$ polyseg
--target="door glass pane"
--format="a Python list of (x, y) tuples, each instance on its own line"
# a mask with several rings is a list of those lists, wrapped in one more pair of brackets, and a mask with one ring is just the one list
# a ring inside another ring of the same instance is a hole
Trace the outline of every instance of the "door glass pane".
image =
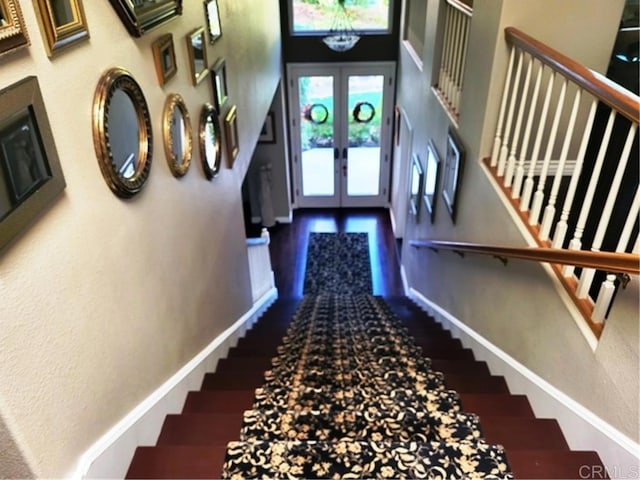
[(375, 196), (379, 194), (379, 181), (381, 164), (380, 157), (380, 137), (382, 121), (382, 114), (384, 79), (384, 75), (372, 75), (368, 76), (348, 76), (348, 137), (347, 196)]
[[(335, 18), (338, 2), (323, 0), (288, 0), (291, 2), (293, 33), (305, 33), (314, 32), (323, 33), (329, 31)], [(348, 15), (354, 29), (359, 30), (381, 32), (389, 31), (390, 8), (392, 3), (390, 0), (345, 0), (344, 4)]]
[(304, 196), (333, 196), (335, 192), (334, 137), (333, 94), (333, 76), (309, 76), (299, 78), (300, 120), (300, 134), (302, 177), (302, 192)]

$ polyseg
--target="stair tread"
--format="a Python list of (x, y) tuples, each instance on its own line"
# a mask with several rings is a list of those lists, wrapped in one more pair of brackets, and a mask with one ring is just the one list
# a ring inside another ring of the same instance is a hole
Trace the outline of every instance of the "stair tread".
[(239, 439), (243, 417), (242, 413), (225, 414), (209, 413), (190, 413), (186, 414), (179, 414), (167, 415), (157, 441), (156, 445), (225, 445), (230, 441)]
[(511, 451), (507, 450), (506, 455), (515, 479), (549, 479), (608, 478), (597, 452), (591, 451), (565, 451), (543, 450), (517, 450)]
[(501, 444), (508, 450), (570, 450), (558, 423), (555, 419), (543, 419), (522, 417), (492, 416), (480, 416), (480, 422), (483, 436), (487, 442)]
[(460, 393), (510, 393), (504, 377), (500, 376), (491, 376), (473, 374), (451, 373), (444, 376), (444, 380), (447, 387)]
[(187, 398), (183, 407), (183, 413), (237, 413), (249, 409), (253, 406), (255, 395), (255, 389), (242, 389), (238, 390), (200, 391), (192, 391), (188, 393)]
[(483, 361), (460, 359), (433, 358), (431, 364), (432, 370), (441, 372), (445, 374), (450, 373), (469, 373), (490, 375), (490, 371), (486, 362)]
[(264, 375), (265, 369), (253, 369), (249, 370), (242, 370), (240, 376), (237, 371), (231, 370), (221, 371), (213, 373), (206, 373), (200, 388), (202, 391), (219, 390), (227, 390), (254, 389), (262, 385), (265, 381)]
[(525, 395), (520, 395), (493, 393), (459, 393), (460, 400), (464, 411), (474, 413), (480, 416), (511, 416), (536, 417), (527, 398)]
[(157, 446), (153, 447), (137, 447), (134, 456), (126, 476), (127, 479), (182, 479), (221, 478), (222, 469), (226, 454), (226, 446)]

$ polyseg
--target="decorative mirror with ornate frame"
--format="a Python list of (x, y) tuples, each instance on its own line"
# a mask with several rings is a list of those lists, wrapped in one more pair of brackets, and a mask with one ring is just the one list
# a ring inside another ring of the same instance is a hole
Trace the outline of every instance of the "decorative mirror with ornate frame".
[(159, 84), (162, 86), (177, 73), (177, 66), (173, 38), (172, 33), (167, 33), (158, 38), (152, 45), (155, 67)]
[(0, 0), (0, 56), (30, 44), (28, 35), (24, 23), (18, 0)]
[(209, 74), (208, 65), (207, 53), (204, 28), (201, 27), (188, 34), (186, 38), (189, 57), (189, 62), (192, 75), (192, 81), (194, 86), (198, 84)]
[(128, 198), (140, 192), (148, 178), (152, 161), (152, 130), (149, 111), (145, 97), (139, 85), (129, 72), (123, 68), (115, 67), (106, 71), (100, 79), (95, 92), (93, 103), (93, 135), (94, 145), (101, 172), (109, 188), (119, 197)]
[(432, 140), (430, 140), (427, 146), (425, 175), (425, 181), (423, 191), (423, 200), (426, 208), (429, 213), (431, 223), (433, 223), (435, 216), (436, 195), (438, 184), (440, 158)]
[(199, 126), (199, 142), (200, 154), (204, 171), (206, 178), (210, 180), (219, 173), (221, 162), (221, 127), (218, 113), (214, 107), (209, 103), (205, 103), (201, 110)]
[(155, 27), (159, 26), (182, 14), (182, 0), (109, 0), (119, 17), (130, 34), (136, 37), (140, 37)]
[(165, 103), (163, 115), (163, 138), (165, 151), (169, 167), (174, 176), (181, 177), (185, 175), (191, 163), (192, 151), (191, 125), (190, 118), (186, 105), (181, 95), (173, 93), (168, 95)]
[(46, 50), (49, 57), (51, 57), (60, 51), (79, 42), (89, 38), (89, 32), (83, 8), (82, 0), (64, 0), (60, 1), (50, 0), (35, 0), (35, 4), (37, 8), (39, 22), (44, 40)]
[(0, 251), (37, 219), (64, 190), (65, 182), (37, 78), (30, 76), (0, 91)]

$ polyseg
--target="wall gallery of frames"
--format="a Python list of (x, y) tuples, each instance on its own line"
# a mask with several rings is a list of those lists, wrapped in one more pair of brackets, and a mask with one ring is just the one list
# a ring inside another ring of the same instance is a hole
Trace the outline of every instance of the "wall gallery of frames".
[[(210, 102), (203, 103), (197, 119), (197, 131), (192, 131), (192, 120), (182, 95), (176, 92), (167, 94), (161, 120), (164, 151), (170, 171), (177, 178), (184, 176), (189, 169), (192, 155), (192, 136), (197, 139), (204, 179), (211, 180), (220, 172), (223, 141), (226, 147), (227, 166), (231, 169), (239, 151), (237, 109), (228, 99), (226, 61), (222, 57), (210, 62), (207, 56), (207, 44), (212, 45), (223, 35), (218, 0), (203, 0), (202, 25), (196, 25), (184, 39), (185, 48), (176, 49), (172, 33), (160, 34), (147, 54), (153, 58), (159, 86), (169, 85), (178, 70), (178, 52), (186, 52), (193, 87), (206, 80), (211, 82), (213, 95)], [(41, 78), (29, 75), (10, 85), (0, 85), (0, 251), (37, 219), (62, 192), (66, 185), (40, 86)], [(141, 191), (149, 177), (152, 161), (152, 120), (142, 87), (128, 70), (114, 65), (103, 73), (96, 87), (92, 107), (92, 131), (96, 158), (105, 181), (113, 193), (120, 198), (131, 198)], [(81, 0), (21, 2), (23, 7), (33, 5), (38, 21), (47, 57), (54, 62), (78, 44), (90, 40), (89, 28)], [(182, 0), (109, 0), (115, 17), (119, 18), (131, 37), (138, 38), (182, 15)], [(10, 64), (15, 52), (36, 47), (32, 43), (33, 32), (27, 32), (19, 0), (0, 0), (0, 63)]]

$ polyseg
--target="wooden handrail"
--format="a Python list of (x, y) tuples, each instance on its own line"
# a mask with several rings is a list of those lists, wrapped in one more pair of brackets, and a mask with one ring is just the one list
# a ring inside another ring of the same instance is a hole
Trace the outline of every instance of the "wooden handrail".
[(601, 75), (595, 72), (513, 27), (508, 27), (504, 30), (507, 42), (520, 48), (561, 74), (592, 94), (599, 100), (620, 113), (633, 122), (640, 123), (640, 110), (638, 97), (628, 91), (616, 86)]
[(438, 250), (439, 249), (481, 254), (507, 258), (511, 258), (548, 263), (563, 264), (586, 268), (592, 268), (608, 272), (623, 273), (634, 275), (640, 274), (640, 255), (624, 253), (602, 252), (531, 247), (524, 248), (472, 243), (444, 241), (413, 240), (408, 243), (414, 247), (419, 248), (424, 247)]

